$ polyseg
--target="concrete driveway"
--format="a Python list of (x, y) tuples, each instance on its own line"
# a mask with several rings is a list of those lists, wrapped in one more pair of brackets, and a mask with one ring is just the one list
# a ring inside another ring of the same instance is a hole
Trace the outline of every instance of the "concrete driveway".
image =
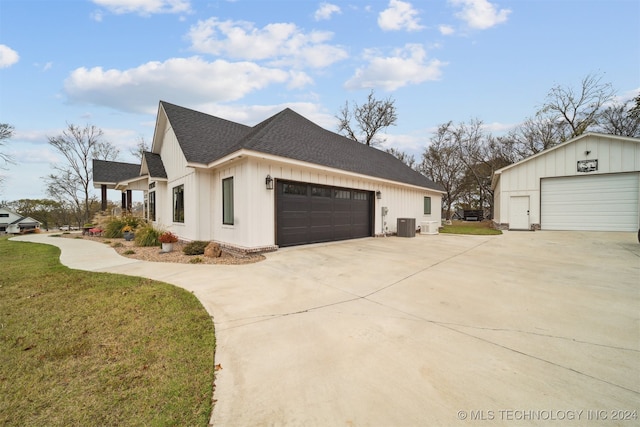
[(277, 425), (334, 426), (569, 425), (639, 425), (640, 397), (640, 247), (634, 233), (564, 232), (508, 232), (501, 236), (465, 236), (445, 235), (370, 239), (285, 249), (267, 255), (267, 261), (243, 266), (180, 265), (139, 262), (119, 257), (109, 248), (92, 242), (36, 236), (20, 238), (62, 245), (62, 262), (74, 268), (138, 275), (172, 283), (194, 292), (214, 318), (217, 342), (216, 361), (224, 368), (217, 373), (213, 423), (220, 426)]

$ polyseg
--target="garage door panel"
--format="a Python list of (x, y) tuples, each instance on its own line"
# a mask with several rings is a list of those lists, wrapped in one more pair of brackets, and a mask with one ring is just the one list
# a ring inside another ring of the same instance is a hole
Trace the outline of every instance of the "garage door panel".
[(278, 181), (277, 186), (277, 229), (276, 242), (280, 247), (312, 243), (349, 239), (359, 237), (366, 237), (371, 235), (371, 196), (369, 192), (310, 184)]
[(639, 173), (625, 173), (551, 178), (546, 178), (541, 180), (541, 228), (547, 230), (577, 230), (600, 231), (636, 231), (638, 227), (638, 213)]

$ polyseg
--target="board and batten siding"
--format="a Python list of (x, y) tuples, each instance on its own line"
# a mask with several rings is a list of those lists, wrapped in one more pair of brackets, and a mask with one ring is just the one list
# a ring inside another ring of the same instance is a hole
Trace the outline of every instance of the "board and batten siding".
[[(170, 231), (185, 239), (197, 240), (199, 228), (199, 211), (195, 208), (199, 202), (199, 185), (195, 169), (186, 167), (186, 159), (180, 147), (176, 136), (168, 121), (165, 121), (159, 153), (162, 159), (168, 178), (168, 182), (156, 182), (156, 220), (154, 224), (161, 229)], [(182, 224), (173, 222), (173, 189), (180, 185), (184, 185), (185, 220)]]
[[(441, 216), (441, 193), (424, 189), (405, 187), (388, 182), (329, 171), (303, 165), (298, 165), (252, 157), (246, 157), (214, 171), (211, 175), (210, 197), (213, 208), (210, 218), (212, 232), (209, 236), (209, 240), (221, 241), (245, 248), (251, 248), (275, 245), (276, 223), (275, 190), (266, 190), (265, 179), (268, 174), (275, 180), (285, 180), (370, 191), (374, 193), (374, 233), (379, 234), (382, 229), (380, 210), (382, 206), (387, 206), (389, 211), (386, 219), (388, 232), (396, 232), (396, 218), (415, 218), (417, 226), (423, 221), (436, 221), (440, 224)], [(222, 179), (234, 177), (234, 225), (222, 225)], [(425, 195), (431, 197), (432, 211), (431, 215), (423, 215), (423, 199)], [(375, 199), (375, 191), (382, 192), (382, 200)]]
[[(569, 176), (582, 176), (633, 172), (640, 171), (640, 140), (629, 138), (615, 137), (599, 134), (588, 134), (574, 140), (529, 158), (503, 169), (500, 173), (500, 178), (494, 190), (495, 197), (494, 216), (495, 222), (503, 224), (509, 223), (509, 205), (511, 197), (528, 196), (530, 200), (530, 225), (540, 225), (541, 221), (541, 180), (545, 178)], [(586, 172), (577, 172), (577, 162), (582, 160), (598, 160), (598, 171)]]

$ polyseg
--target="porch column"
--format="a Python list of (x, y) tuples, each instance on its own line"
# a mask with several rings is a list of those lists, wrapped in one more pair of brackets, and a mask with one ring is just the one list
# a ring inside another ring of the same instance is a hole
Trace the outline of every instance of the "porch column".
[(121, 194), (121, 203), (122, 213), (124, 214), (126, 211), (126, 204), (127, 200), (126, 198), (126, 194), (127, 193), (123, 192)]
[(126, 190), (127, 204), (127, 212), (130, 214), (132, 211), (132, 190)]
[(101, 211), (103, 211), (103, 212), (107, 210), (107, 186), (104, 184), (102, 184), (101, 187)]

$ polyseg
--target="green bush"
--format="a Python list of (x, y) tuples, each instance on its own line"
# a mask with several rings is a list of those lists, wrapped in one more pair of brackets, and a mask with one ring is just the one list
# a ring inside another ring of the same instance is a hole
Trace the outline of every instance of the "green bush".
[(137, 246), (143, 247), (147, 247), (160, 246), (159, 236), (163, 232), (152, 227), (154, 226), (147, 225), (136, 232), (134, 240)]
[(204, 251), (209, 242), (205, 241), (192, 241), (183, 248), (183, 253), (187, 255), (200, 255), (204, 254)]
[(195, 257), (189, 261), (189, 263), (194, 264), (203, 263), (203, 259), (200, 257)]
[(144, 223), (144, 221), (142, 218), (131, 216), (126, 216), (122, 217), (115, 217), (110, 220), (107, 224), (103, 233), (103, 236), (107, 238), (122, 238), (123, 234), (122, 230), (125, 226), (129, 226), (134, 230), (138, 227)]
[(102, 235), (107, 238), (123, 238), (122, 229), (126, 224), (122, 218), (112, 218), (107, 224), (105, 229)]

